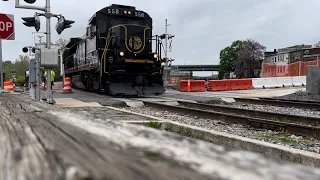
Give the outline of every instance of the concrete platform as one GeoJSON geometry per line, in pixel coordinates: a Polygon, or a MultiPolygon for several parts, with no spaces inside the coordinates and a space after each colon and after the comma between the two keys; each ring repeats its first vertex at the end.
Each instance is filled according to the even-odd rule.
{"type": "Polygon", "coordinates": [[[305,90],[305,88],[297,87],[292,87],[290,88],[264,89],[244,90],[229,91],[217,92],[181,92],[173,90],[167,90],[165,94],[158,96],[153,96],[141,98],[121,98],[109,96],[102,94],[93,93],[81,90],[72,89],[73,93],[65,93],[60,89],[54,91],[54,99],[60,104],[64,104],[67,106],[74,106],[70,104],[77,104],[75,100],[90,103],[85,105],[83,103],[79,103],[79,106],[92,106],[94,102],[103,106],[121,106],[142,107],[143,103],[139,100],[162,102],[175,105],[177,100],[181,101],[182,100],[186,101],[199,102],[218,101],[222,99],[231,99],[230,103],[233,97],[234,98],[273,97],[281,96],[293,93],[300,90],[305,90]]]}
{"type": "MultiPolygon", "coordinates": [[[[67,104],[71,105],[72,104],[76,105],[77,104],[76,101],[79,101],[87,103],[87,105],[95,103],[98,104],[105,106],[122,106],[120,107],[126,106],[126,103],[122,101],[118,100],[106,95],[94,93],[92,93],[80,90],[74,89],[72,89],[72,93],[63,93],[63,90],[59,89],[58,90],[54,90],[53,95],[54,101],[55,99],[57,103],[62,104],[67,104]]],[[[81,104],[78,105],[81,106],[81,104]]]]}
{"type": "Polygon", "coordinates": [[[300,90],[305,90],[305,88],[301,87],[291,87],[287,88],[282,88],[266,89],[262,89],[242,90],[227,91],[213,92],[207,92],[209,91],[203,92],[181,92],[174,90],[167,90],[164,96],[167,97],[183,98],[194,99],[199,99],[200,101],[203,99],[214,97],[223,98],[221,97],[235,98],[256,97],[274,97],[281,96],[293,93],[300,90]]]}
{"type": "Polygon", "coordinates": [[[102,107],[102,105],[97,102],[85,102],[78,100],[77,100],[73,98],[57,98],[56,101],[56,105],[58,105],[62,107],[102,107]]]}

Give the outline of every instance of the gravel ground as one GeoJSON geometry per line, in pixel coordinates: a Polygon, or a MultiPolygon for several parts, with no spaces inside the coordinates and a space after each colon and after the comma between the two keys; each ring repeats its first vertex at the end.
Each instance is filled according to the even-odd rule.
{"type": "Polygon", "coordinates": [[[298,100],[303,100],[316,101],[320,101],[320,95],[313,95],[305,91],[296,91],[296,92],[291,94],[279,97],[277,98],[281,99],[298,100]]]}
{"type": "Polygon", "coordinates": [[[239,124],[232,124],[217,120],[199,118],[199,117],[187,115],[182,115],[149,107],[139,108],[133,108],[129,107],[124,109],[139,113],[145,114],[172,120],[178,122],[213,130],[250,138],[281,145],[288,146],[298,149],[318,153],[320,154],[320,141],[315,140],[311,139],[306,139],[300,136],[296,136],[288,134],[285,135],[278,132],[263,129],[259,130],[239,124]]]}
{"type": "Polygon", "coordinates": [[[246,104],[242,103],[235,103],[231,104],[215,104],[215,105],[231,107],[246,109],[263,111],[276,113],[287,114],[303,116],[316,117],[320,117],[320,111],[317,111],[305,109],[300,109],[289,107],[284,107],[265,105],[246,104]]]}

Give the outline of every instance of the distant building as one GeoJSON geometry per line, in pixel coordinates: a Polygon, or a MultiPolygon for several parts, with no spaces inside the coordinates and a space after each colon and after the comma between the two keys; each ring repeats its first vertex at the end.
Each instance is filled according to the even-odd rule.
{"type": "Polygon", "coordinates": [[[264,52],[264,61],[262,62],[270,64],[276,63],[278,56],[278,52],[275,48],[274,51],[268,51],[264,52]]]}
{"type": "Polygon", "coordinates": [[[315,47],[313,48],[307,48],[303,49],[303,58],[302,60],[303,62],[312,61],[320,60],[320,47],[315,47]]]}
{"type": "Polygon", "coordinates": [[[303,61],[305,50],[312,48],[312,45],[307,45],[301,44],[303,45],[297,45],[278,49],[274,49],[274,51],[264,52],[265,58],[263,62],[269,64],[283,65],[292,63],[300,61],[303,61]]]}
{"type": "Polygon", "coordinates": [[[290,74],[293,67],[294,70],[294,66],[292,66],[292,68],[289,68],[289,64],[290,64],[301,61],[306,60],[305,54],[306,50],[312,48],[312,45],[307,45],[301,44],[303,45],[298,45],[277,49],[279,50],[275,49],[273,50],[275,51],[265,52],[265,58],[263,62],[262,71],[263,77],[285,76],[291,75],[290,74]]]}
{"type": "Polygon", "coordinates": [[[289,55],[289,59],[288,64],[294,63],[296,62],[303,61],[303,58],[305,49],[313,48],[312,47],[312,45],[295,45],[297,46],[288,47],[287,53],[288,51],[289,55]]]}

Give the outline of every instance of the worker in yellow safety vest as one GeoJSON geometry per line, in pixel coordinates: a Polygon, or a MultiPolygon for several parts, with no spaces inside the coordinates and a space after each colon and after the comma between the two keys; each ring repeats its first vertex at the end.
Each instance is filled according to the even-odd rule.
{"type": "MultiPolygon", "coordinates": [[[[51,90],[53,86],[54,85],[55,73],[52,69],[51,72],[51,90]]],[[[46,79],[47,75],[47,71],[44,72],[44,76],[46,79]]],[[[46,83],[46,82],[45,81],[45,83],[46,83]]]]}

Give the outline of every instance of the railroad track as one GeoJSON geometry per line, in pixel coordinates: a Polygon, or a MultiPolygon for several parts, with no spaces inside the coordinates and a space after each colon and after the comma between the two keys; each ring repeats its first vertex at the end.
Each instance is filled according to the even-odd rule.
{"type": "Polygon", "coordinates": [[[290,107],[307,109],[320,110],[320,102],[316,101],[310,101],[292,100],[283,99],[269,98],[261,98],[257,99],[243,98],[234,98],[236,102],[248,103],[252,104],[269,105],[277,106],[290,107]]]}
{"type": "Polygon", "coordinates": [[[291,133],[297,135],[311,137],[318,139],[320,139],[320,118],[307,117],[303,116],[288,115],[282,114],[251,110],[236,108],[196,103],[186,102],[182,101],[178,101],[181,106],[174,106],[161,103],[147,101],[143,101],[144,104],[151,107],[164,110],[171,111],[171,112],[187,114],[197,116],[202,118],[206,118],[225,121],[233,123],[238,123],[251,126],[257,128],[269,129],[284,132],[291,133]]]}

